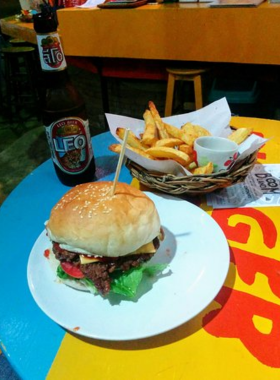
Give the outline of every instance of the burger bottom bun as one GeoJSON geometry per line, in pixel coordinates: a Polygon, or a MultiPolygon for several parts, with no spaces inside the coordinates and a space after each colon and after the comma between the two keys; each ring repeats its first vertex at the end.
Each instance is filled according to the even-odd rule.
{"type": "Polygon", "coordinates": [[[86,286],[79,282],[74,280],[68,279],[62,279],[58,278],[59,283],[61,283],[70,287],[76,290],[78,290],[86,292],[90,292],[90,291],[86,286]]]}
{"type": "Polygon", "coordinates": [[[77,290],[88,292],[90,292],[89,288],[82,284],[79,280],[71,279],[62,279],[58,277],[57,276],[57,269],[60,264],[59,260],[56,259],[54,254],[50,247],[50,252],[48,260],[51,268],[54,273],[55,273],[56,277],[56,281],[58,282],[66,285],[77,290]]]}

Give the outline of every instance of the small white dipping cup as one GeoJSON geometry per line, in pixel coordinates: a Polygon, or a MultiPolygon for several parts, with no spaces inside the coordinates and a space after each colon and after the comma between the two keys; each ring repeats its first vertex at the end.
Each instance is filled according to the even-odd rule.
{"type": "Polygon", "coordinates": [[[214,168],[213,172],[218,172],[224,170],[228,170],[232,165],[238,156],[238,145],[234,142],[226,138],[213,136],[204,136],[196,139],[194,143],[194,149],[196,153],[196,157],[198,166],[204,166],[211,162],[213,163],[214,168]]]}

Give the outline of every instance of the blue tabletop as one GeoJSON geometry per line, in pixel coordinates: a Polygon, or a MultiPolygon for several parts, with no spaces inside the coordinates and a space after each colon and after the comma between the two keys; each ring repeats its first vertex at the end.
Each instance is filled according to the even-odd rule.
{"type": "MultiPolygon", "coordinates": [[[[31,380],[45,379],[50,368],[65,332],[64,330],[45,315],[36,304],[32,297],[27,284],[27,264],[30,252],[35,241],[44,228],[44,222],[48,219],[51,209],[54,205],[69,188],[60,183],[55,173],[52,162],[48,160],[25,178],[3,204],[0,210],[0,284],[1,290],[0,313],[0,333],[1,347],[12,366],[21,378],[31,380]]],[[[118,160],[118,156],[108,150],[108,146],[116,141],[109,132],[93,137],[93,145],[96,162],[96,180],[113,180],[118,160]]],[[[119,181],[130,182],[131,178],[128,170],[124,167],[121,171],[119,181]]]]}
{"type": "MultiPolygon", "coordinates": [[[[223,231],[230,247],[230,267],[226,281],[213,301],[197,316],[177,328],[150,338],[119,342],[92,340],[77,338],[73,332],[67,332],[43,313],[32,298],[27,282],[27,261],[35,241],[44,228],[44,223],[54,205],[68,189],[58,181],[52,163],[47,161],[27,177],[14,191],[0,209],[0,287],[0,330],[1,348],[16,371],[23,379],[75,380],[80,379],[109,380],[199,379],[236,380],[259,379],[280,380],[280,359],[279,322],[280,308],[279,277],[280,270],[279,255],[280,238],[279,207],[242,208],[206,210],[223,231]]],[[[261,119],[238,118],[231,123],[237,127],[253,127],[256,134],[270,138],[258,154],[258,162],[268,164],[279,164],[280,122],[261,119]]],[[[114,139],[109,132],[93,138],[97,169],[97,180],[113,180],[118,158],[107,149],[114,139]]],[[[123,168],[119,180],[123,182],[131,182],[131,177],[127,169],[123,168]]],[[[201,227],[201,240],[204,240],[204,231],[201,227]]],[[[186,218],[192,221],[192,215],[187,213],[186,218]]],[[[215,266],[212,279],[218,274],[215,266]]],[[[188,252],[186,247],[181,251],[184,255],[188,252]]]]}

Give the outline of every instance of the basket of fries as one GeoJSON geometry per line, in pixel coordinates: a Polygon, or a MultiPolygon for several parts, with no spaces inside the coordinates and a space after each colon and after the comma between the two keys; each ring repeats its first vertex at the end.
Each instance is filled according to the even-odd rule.
{"type": "Polygon", "coordinates": [[[169,174],[164,174],[156,172],[152,172],[148,171],[134,162],[130,160],[127,161],[126,165],[130,171],[131,175],[141,183],[147,187],[155,189],[169,194],[178,195],[186,194],[191,196],[195,195],[206,194],[244,181],[246,177],[252,168],[255,162],[257,153],[253,153],[246,158],[239,166],[225,173],[215,173],[207,175],[189,175],[180,177],[169,174]]]}
{"type": "Polygon", "coordinates": [[[200,110],[183,115],[178,115],[164,119],[160,117],[159,113],[154,103],[150,101],[143,115],[143,120],[134,119],[122,116],[106,114],[111,133],[115,136],[119,143],[111,144],[109,149],[116,153],[120,153],[121,145],[126,129],[129,129],[125,154],[127,158],[126,165],[133,177],[146,187],[170,194],[177,195],[195,195],[206,194],[244,181],[246,177],[254,165],[259,150],[267,140],[255,135],[251,128],[240,128],[233,131],[229,126],[231,115],[227,102],[224,98],[209,105],[200,110]],[[231,162],[226,170],[215,172],[215,166],[211,161],[202,166],[198,166],[194,144],[197,138],[203,136],[221,136],[238,144],[238,157],[235,161],[231,162]]]}

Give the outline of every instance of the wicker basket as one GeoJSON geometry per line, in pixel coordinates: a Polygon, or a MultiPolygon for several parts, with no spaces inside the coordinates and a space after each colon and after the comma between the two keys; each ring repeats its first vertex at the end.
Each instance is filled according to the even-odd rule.
{"type": "Polygon", "coordinates": [[[229,171],[221,172],[209,175],[198,175],[178,177],[171,174],[166,174],[155,172],[150,172],[148,171],[131,160],[127,160],[126,164],[132,176],[140,181],[143,185],[169,194],[178,195],[184,194],[193,196],[206,194],[244,181],[246,177],[255,164],[257,152],[255,152],[248,156],[237,164],[231,169],[229,171]]]}

